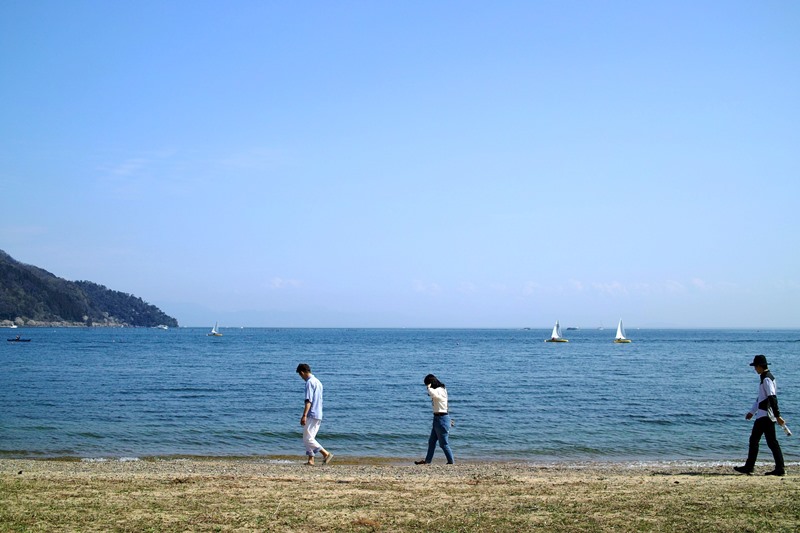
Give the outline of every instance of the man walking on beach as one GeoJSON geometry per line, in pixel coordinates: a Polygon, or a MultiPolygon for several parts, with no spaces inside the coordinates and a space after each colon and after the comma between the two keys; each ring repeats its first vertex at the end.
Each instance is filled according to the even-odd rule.
{"type": "Polygon", "coordinates": [[[323,418],[323,385],[311,372],[311,367],[307,364],[303,363],[298,365],[296,371],[305,382],[305,395],[304,410],[299,424],[304,427],[303,438],[308,458],[306,465],[314,466],[314,458],[317,452],[321,453],[323,457],[323,463],[327,464],[331,461],[333,454],[324,449],[315,439],[323,418]]]}
{"type": "Polygon", "coordinates": [[[774,377],[768,369],[767,358],[763,355],[756,355],[751,365],[760,376],[760,382],[757,399],[750,411],[745,415],[748,421],[755,415],[756,419],[754,423],[749,442],[749,450],[748,457],[744,466],[734,467],[735,471],[748,475],[753,473],[759,450],[759,446],[762,434],[766,437],[767,444],[772,452],[775,463],[775,469],[764,475],[785,476],[784,458],[776,436],[775,422],[782,426],[786,423],[780,415],[777,398],[777,391],[774,377]]]}

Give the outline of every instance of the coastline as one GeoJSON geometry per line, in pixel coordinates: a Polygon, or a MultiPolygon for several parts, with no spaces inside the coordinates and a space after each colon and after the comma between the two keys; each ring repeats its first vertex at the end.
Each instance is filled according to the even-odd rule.
{"type": "MultiPolygon", "coordinates": [[[[645,529],[680,531],[795,531],[800,524],[800,503],[795,497],[800,484],[799,467],[791,465],[785,478],[736,475],[728,465],[694,465],[682,463],[623,463],[583,462],[543,463],[483,461],[421,466],[335,457],[331,465],[308,467],[296,458],[160,458],[133,460],[0,459],[0,529],[42,531],[59,530],[260,531],[513,531],[526,530],[559,531],[637,531],[645,529]],[[764,511],[756,502],[769,502],[769,517],[765,520],[764,511]]],[[[758,471],[767,471],[767,462],[758,471]]]]}
{"type": "Polygon", "coordinates": [[[0,329],[14,329],[27,328],[36,329],[59,328],[83,328],[87,329],[98,328],[148,328],[152,329],[152,326],[137,326],[122,322],[95,322],[91,323],[81,322],[59,321],[52,322],[40,321],[29,319],[25,319],[18,322],[8,321],[5,323],[0,323],[0,329]],[[14,323],[16,327],[12,326],[14,323]]]}
{"type": "MultiPolygon", "coordinates": [[[[516,458],[503,458],[457,457],[458,466],[470,465],[477,466],[481,465],[501,467],[512,465],[536,468],[579,469],[591,470],[604,468],[619,469],[706,469],[729,468],[742,464],[743,459],[655,459],[633,458],[624,459],[572,458],[557,459],[545,458],[530,459],[516,458]]],[[[163,464],[187,462],[199,464],[229,463],[234,464],[269,465],[303,465],[306,459],[304,455],[297,454],[206,455],[187,454],[88,456],[66,455],[44,455],[40,456],[23,453],[16,454],[7,452],[0,456],[0,473],[3,464],[17,461],[23,463],[128,463],[139,462],[147,464],[163,464]]],[[[419,457],[413,456],[375,456],[347,455],[336,453],[336,466],[378,466],[395,467],[412,466],[419,457]]],[[[786,461],[786,467],[800,472],[800,461],[786,461]]],[[[759,467],[768,468],[773,464],[770,457],[756,463],[759,467]]],[[[435,455],[433,466],[441,462],[441,466],[445,465],[445,458],[435,455]]]]}

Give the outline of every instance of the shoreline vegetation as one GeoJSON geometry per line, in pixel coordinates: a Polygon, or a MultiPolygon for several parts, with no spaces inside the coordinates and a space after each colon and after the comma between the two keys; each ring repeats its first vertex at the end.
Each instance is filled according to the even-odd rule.
{"type": "Polygon", "coordinates": [[[13,328],[13,326],[20,328],[133,328],[131,327],[147,328],[153,326],[133,326],[129,324],[112,322],[104,323],[99,323],[95,322],[90,324],[85,322],[76,322],[58,321],[52,322],[31,320],[27,319],[17,319],[13,321],[9,320],[0,321],[0,328],[13,328]]]}
{"type": "MultiPolygon", "coordinates": [[[[136,460],[0,459],[0,531],[43,531],[66,530],[95,531],[427,531],[797,531],[800,526],[800,477],[791,466],[785,478],[736,475],[729,465],[678,463],[537,463],[483,461],[415,466],[406,458],[353,458],[337,456],[332,464],[307,467],[297,458],[155,458],[136,460]]],[[[769,468],[766,463],[757,470],[760,475],[769,468]]]]}

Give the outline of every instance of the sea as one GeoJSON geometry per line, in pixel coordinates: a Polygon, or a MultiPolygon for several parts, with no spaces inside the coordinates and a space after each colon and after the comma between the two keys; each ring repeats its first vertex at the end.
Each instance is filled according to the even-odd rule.
{"type": "MultiPolygon", "coordinates": [[[[208,337],[206,328],[23,328],[4,330],[7,338],[31,338],[27,343],[2,342],[0,346],[0,458],[76,458],[86,460],[123,460],[166,457],[206,457],[303,458],[301,423],[305,384],[295,371],[298,363],[308,363],[324,386],[324,418],[317,440],[340,457],[409,461],[424,456],[431,427],[431,404],[422,379],[431,372],[446,384],[454,426],[449,437],[456,460],[549,462],[673,462],[742,463],[752,423],[744,419],[756,397],[759,377],[749,365],[755,354],[766,354],[776,379],[781,410],[795,436],[778,435],[788,462],[800,460],[800,330],[684,329],[628,329],[629,344],[613,344],[614,330],[582,329],[563,331],[569,343],[546,343],[550,329],[312,329],[222,328],[223,337],[208,337]]],[[[768,463],[772,456],[763,442],[760,459],[768,463]]],[[[440,449],[435,460],[444,460],[440,449]]]]}

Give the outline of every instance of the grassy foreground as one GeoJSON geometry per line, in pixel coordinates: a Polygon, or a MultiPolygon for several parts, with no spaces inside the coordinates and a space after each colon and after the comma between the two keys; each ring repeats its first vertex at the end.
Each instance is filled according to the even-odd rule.
{"type": "Polygon", "coordinates": [[[499,463],[458,464],[454,467],[345,464],[337,459],[333,465],[312,467],[245,460],[185,460],[90,463],[55,461],[0,460],[0,531],[417,531],[421,532],[448,531],[719,531],[742,532],[750,531],[793,532],[800,530],[800,475],[791,474],[784,478],[732,475],[728,467],[627,467],[623,465],[545,466],[499,463]]]}

